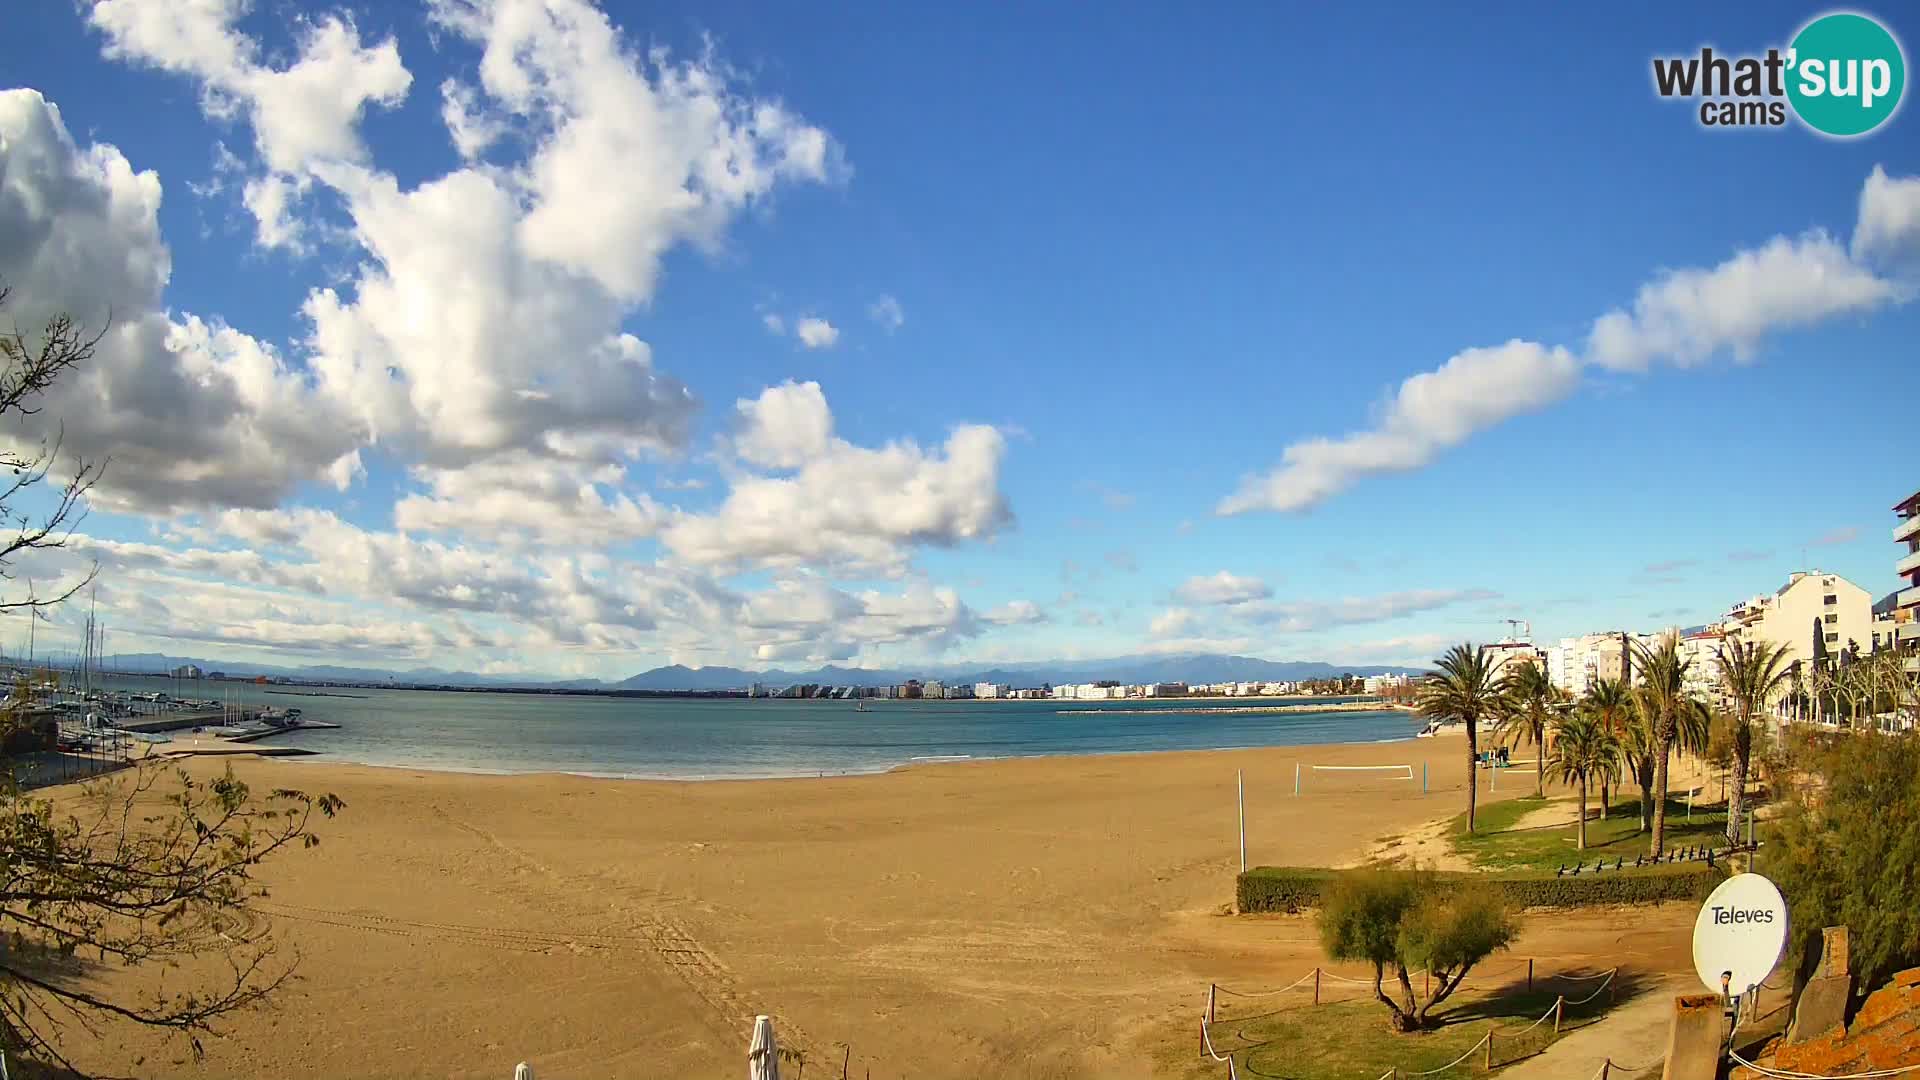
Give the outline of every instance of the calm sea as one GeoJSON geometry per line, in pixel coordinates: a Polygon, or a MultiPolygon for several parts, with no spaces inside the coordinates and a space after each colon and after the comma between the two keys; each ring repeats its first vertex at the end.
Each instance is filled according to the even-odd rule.
{"type": "Polygon", "coordinates": [[[1200,703],[1010,701],[1006,702],[872,701],[867,712],[856,712],[854,702],[751,699],[644,699],[366,689],[327,690],[344,696],[289,696],[255,684],[173,683],[163,679],[115,679],[110,687],[301,708],[305,718],[342,724],[341,729],[304,731],[273,739],[313,750],[330,760],[445,770],[500,772],[561,772],[633,778],[716,779],[877,772],[928,759],[1020,757],[1408,740],[1419,726],[1408,714],[1393,711],[1319,714],[1194,714],[1170,711],[1200,703]]]}

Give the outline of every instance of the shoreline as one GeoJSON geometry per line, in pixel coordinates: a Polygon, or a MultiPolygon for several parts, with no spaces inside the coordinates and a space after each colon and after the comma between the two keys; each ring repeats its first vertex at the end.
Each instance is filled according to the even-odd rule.
{"type": "MultiPolygon", "coordinates": [[[[1114,715],[1216,715],[1251,714],[1301,714],[1415,712],[1412,707],[1380,703],[1302,703],[1290,705],[1210,706],[1172,706],[1161,708],[1106,708],[1098,711],[1114,715]]],[[[1059,709],[1055,712],[1060,715],[1072,715],[1089,710],[1059,709]]]]}
{"type": "MultiPolygon", "coordinates": [[[[390,761],[365,761],[332,755],[323,750],[287,749],[258,753],[259,758],[273,757],[306,767],[346,766],[466,776],[558,777],[631,783],[697,785],[767,781],[824,780],[894,775],[931,767],[1029,761],[1090,761],[1105,758],[1135,760],[1144,756],[1296,751],[1339,751],[1423,741],[1411,731],[1404,736],[1358,741],[1283,743],[1253,743],[1214,747],[1154,748],[1085,752],[1050,752],[989,755],[922,755],[891,764],[833,769],[803,769],[735,774],[673,775],[624,771],[540,767],[521,769],[507,767],[390,761]]],[[[176,757],[245,757],[248,749],[238,746],[202,754],[184,753],[176,757]]],[[[1438,733],[1441,738],[1464,738],[1464,728],[1447,728],[1438,733]]],[[[1102,710],[1124,715],[1130,710],[1102,710]]],[[[1157,713],[1175,710],[1140,710],[1157,713]]]]}

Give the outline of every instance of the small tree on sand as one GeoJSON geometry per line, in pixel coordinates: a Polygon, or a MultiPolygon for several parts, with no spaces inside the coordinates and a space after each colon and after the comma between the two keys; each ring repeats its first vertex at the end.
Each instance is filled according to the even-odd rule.
{"type": "Polygon", "coordinates": [[[1444,886],[1430,871],[1370,870],[1345,874],[1326,892],[1318,919],[1323,948],[1332,959],[1371,963],[1375,998],[1388,1007],[1392,1029],[1406,1033],[1438,1026],[1431,1012],[1455,992],[1476,964],[1509,944],[1517,932],[1517,924],[1495,892],[1483,886],[1444,886]],[[1420,1003],[1413,992],[1409,971],[1425,967],[1434,979],[1432,996],[1420,1003]],[[1384,985],[1389,970],[1398,982],[1398,997],[1388,995],[1384,985]]]}

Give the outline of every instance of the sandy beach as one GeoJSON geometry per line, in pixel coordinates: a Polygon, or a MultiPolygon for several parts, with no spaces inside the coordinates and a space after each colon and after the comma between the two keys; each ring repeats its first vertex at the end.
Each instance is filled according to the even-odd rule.
{"type": "MultiPolygon", "coordinates": [[[[1338,864],[1359,858],[1383,837],[1462,810],[1466,771],[1459,737],[1382,744],[966,762],[847,778],[688,783],[459,774],[242,757],[231,764],[251,785],[336,792],[349,804],[315,849],[278,857],[263,873],[277,937],[301,955],[298,980],[270,1008],[232,1018],[197,1063],[180,1043],[122,1027],[68,1034],[77,1060],[100,1070],[150,1077],[506,1077],[524,1059],[546,1080],[613,1077],[738,1077],[752,1015],[772,1013],[783,1035],[810,1051],[806,1076],[836,1075],[850,1046],[849,1076],[1142,1077],[1175,1040],[1187,1041],[1208,981],[1275,987],[1320,963],[1310,919],[1227,916],[1238,866],[1234,771],[1246,775],[1249,858],[1255,864],[1338,864]],[[1429,765],[1432,791],[1372,774],[1311,774],[1302,797],[1292,795],[1296,762],[1429,765]]],[[[1657,974],[1686,970],[1691,909],[1637,910],[1630,935],[1617,911],[1532,918],[1514,954],[1657,974]]],[[[1532,789],[1519,770],[1502,777],[1500,799],[1532,789]]],[[[195,761],[195,774],[216,773],[225,762],[195,761]]]]}

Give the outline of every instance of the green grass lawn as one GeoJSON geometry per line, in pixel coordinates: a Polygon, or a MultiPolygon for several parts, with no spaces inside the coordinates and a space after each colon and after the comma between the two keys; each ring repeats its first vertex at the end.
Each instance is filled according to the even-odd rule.
{"type": "MultiPolygon", "coordinates": [[[[1529,796],[1491,804],[1477,809],[1475,834],[1467,835],[1465,813],[1458,815],[1449,826],[1454,850],[1477,866],[1493,869],[1526,868],[1550,870],[1579,861],[1624,859],[1628,863],[1648,851],[1648,835],[1639,832],[1639,797],[1622,792],[1613,804],[1609,819],[1599,819],[1599,799],[1589,797],[1586,852],[1578,851],[1576,824],[1516,829],[1516,824],[1527,814],[1548,804],[1548,800],[1529,796]]],[[[1667,799],[1666,842],[1668,849],[1717,843],[1724,847],[1725,813],[1724,806],[1695,805],[1690,816],[1684,799],[1667,799]]]]}
{"type": "MultiPolygon", "coordinates": [[[[1510,1034],[1531,1024],[1554,1006],[1555,991],[1545,989],[1477,998],[1466,992],[1441,1006],[1442,1025],[1431,1031],[1409,1034],[1391,1030],[1384,1005],[1365,997],[1317,1005],[1295,1003],[1277,1011],[1236,1016],[1224,1011],[1210,1032],[1217,1052],[1233,1055],[1241,1077],[1283,1077],[1289,1080],[1375,1080],[1394,1067],[1404,1074],[1437,1069],[1469,1052],[1491,1030],[1495,1032],[1493,1062],[1495,1069],[1539,1053],[1554,1040],[1551,1019],[1521,1034],[1510,1034]]],[[[1197,1030],[1184,1050],[1176,1043],[1163,1050],[1160,1074],[1198,1079],[1224,1076],[1225,1066],[1197,1052],[1197,1030]]],[[[1565,1011],[1562,1035],[1597,1019],[1605,1010],[1604,995],[1585,1008],[1565,1011]]],[[[1487,1075],[1484,1047],[1438,1076],[1456,1078],[1487,1075]]],[[[1370,992],[1370,987],[1343,987],[1356,995],[1370,992]]]]}

